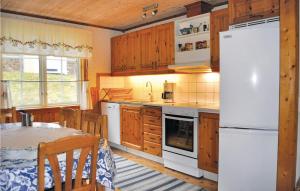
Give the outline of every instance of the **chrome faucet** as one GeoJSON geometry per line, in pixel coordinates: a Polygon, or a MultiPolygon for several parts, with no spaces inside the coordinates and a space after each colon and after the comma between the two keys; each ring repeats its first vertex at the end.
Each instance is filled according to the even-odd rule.
{"type": "Polygon", "coordinates": [[[150,93],[148,93],[149,98],[150,102],[153,102],[153,94],[152,83],[149,81],[146,82],[146,86],[147,88],[150,84],[150,93]]]}

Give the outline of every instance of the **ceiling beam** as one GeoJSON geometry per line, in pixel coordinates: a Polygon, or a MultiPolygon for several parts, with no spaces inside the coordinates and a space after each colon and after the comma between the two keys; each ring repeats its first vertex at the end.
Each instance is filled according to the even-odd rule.
{"type": "Polygon", "coordinates": [[[295,189],[296,160],[297,156],[297,139],[298,117],[299,71],[299,18],[299,0],[280,0],[280,97],[279,128],[278,151],[277,176],[277,191],[286,191],[295,189]]]}
{"type": "Polygon", "coordinates": [[[0,9],[0,12],[5,13],[17,15],[24,16],[32,17],[41,19],[45,19],[54,21],[63,22],[67,23],[80,25],[85,26],[94,27],[104,29],[113,30],[123,32],[124,30],[116,28],[109,27],[98,25],[92,24],[81,22],[70,20],[63,19],[59,18],[51,17],[40,15],[28,13],[15,11],[3,9],[0,9]]]}

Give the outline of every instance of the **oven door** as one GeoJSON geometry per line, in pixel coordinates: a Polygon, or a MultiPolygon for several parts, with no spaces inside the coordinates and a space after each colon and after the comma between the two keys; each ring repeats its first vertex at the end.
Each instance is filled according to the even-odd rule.
{"type": "Polygon", "coordinates": [[[198,118],[192,117],[179,116],[167,114],[163,114],[163,150],[194,158],[197,159],[198,151],[198,143],[197,139],[198,131],[198,118]]]}

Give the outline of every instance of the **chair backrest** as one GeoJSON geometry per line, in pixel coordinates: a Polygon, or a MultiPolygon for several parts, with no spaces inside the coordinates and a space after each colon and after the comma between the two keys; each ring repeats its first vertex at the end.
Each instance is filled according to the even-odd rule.
{"type": "Polygon", "coordinates": [[[91,99],[93,110],[96,112],[101,112],[100,101],[99,103],[100,98],[99,93],[99,88],[97,87],[91,87],[90,90],[91,99]]]}
{"type": "Polygon", "coordinates": [[[17,122],[17,115],[16,108],[14,107],[6,109],[0,109],[0,123],[10,122],[11,123],[17,122]]]}
{"type": "Polygon", "coordinates": [[[89,111],[82,111],[81,124],[81,130],[84,132],[89,133],[95,135],[100,135],[101,138],[108,138],[107,118],[107,116],[105,115],[100,115],[100,114],[89,111]]]}
{"type": "Polygon", "coordinates": [[[62,126],[70,128],[79,129],[80,129],[81,112],[82,111],[73,109],[67,108],[61,108],[59,114],[59,124],[62,126]]]}
{"type": "Polygon", "coordinates": [[[44,190],[45,178],[44,176],[45,172],[45,159],[48,159],[51,169],[53,173],[55,186],[55,191],[62,191],[61,173],[57,156],[62,153],[66,153],[66,173],[65,190],[82,190],[94,191],[96,187],[96,167],[98,152],[99,140],[99,136],[87,135],[76,135],[78,136],[73,136],[62,138],[52,142],[46,143],[40,143],[38,147],[38,190],[40,191],[44,190]],[[82,176],[84,167],[89,153],[91,153],[91,166],[89,178],[89,184],[82,184],[82,176]],[[76,171],[75,184],[74,188],[72,189],[72,180],[73,158],[73,151],[77,149],[81,149],[80,156],[78,160],[77,167],[76,171]]]}

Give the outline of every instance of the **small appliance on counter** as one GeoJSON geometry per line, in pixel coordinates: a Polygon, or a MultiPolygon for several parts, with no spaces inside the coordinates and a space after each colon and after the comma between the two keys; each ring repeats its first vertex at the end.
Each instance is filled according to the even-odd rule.
{"type": "Polygon", "coordinates": [[[164,85],[164,90],[162,94],[162,99],[163,99],[165,103],[174,103],[174,95],[175,83],[170,83],[166,81],[168,80],[165,80],[164,85]]]}
{"type": "Polygon", "coordinates": [[[24,111],[20,111],[21,117],[21,123],[23,127],[27,127],[30,126],[28,127],[32,126],[33,119],[33,115],[30,113],[28,113],[24,111]]]}

